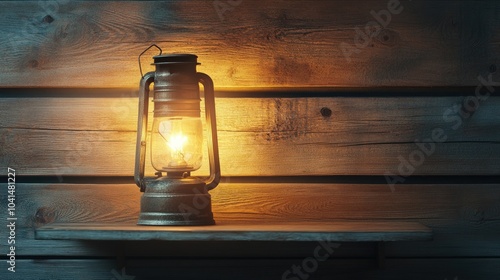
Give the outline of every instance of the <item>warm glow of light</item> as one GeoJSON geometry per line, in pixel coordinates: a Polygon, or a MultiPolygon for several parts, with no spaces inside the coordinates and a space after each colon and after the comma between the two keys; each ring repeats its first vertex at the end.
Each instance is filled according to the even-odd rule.
{"type": "Polygon", "coordinates": [[[184,134],[178,133],[180,134],[172,135],[170,136],[167,142],[168,147],[169,146],[173,153],[182,153],[184,145],[187,143],[187,136],[182,135],[184,134]]]}

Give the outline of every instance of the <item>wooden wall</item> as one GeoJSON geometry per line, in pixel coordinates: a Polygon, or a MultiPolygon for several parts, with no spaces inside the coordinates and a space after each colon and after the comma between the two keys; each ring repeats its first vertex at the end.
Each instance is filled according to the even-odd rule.
{"type": "MultiPolygon", "coordinates": [[[[202,65],[198,69],[212,76],[217,88],[217,119],[223,183],[212,192],[216,221],[251,223],[255,222],[364,220],[417,221],[433,229],[434,241],[387,243],[385,250],[388,258],[384,270],[375,266],[376,244],[342,243],[338,250],[312,274],[310,279],[497,279],[500,273],[500,101],[497,91],[500,30],[500,1],[402,1],[396,6],[394,1],[252,1],[58,1],[0,1],[0,166],[5,176],[7,167],[15,168],[19,181],[17,185],[18,247],[18,272],[12,274],[2,265],[0,279],[119,279],[122,267],[137,279],[150,279],[159,274],[180,279],[282,279],[282,273],[313,253],[315,242],[99,242],[34,240],[34,228],[53,222],[134,222],[138,214],[140,193],[132,180],[137,116],[138,54],[153,42],[168,52],[189,52],[197,54],[202,65]],[[388,10],[388,2],[395,11],[382,30],[366,41],[359,34],[374,18],[370,11],[388,10]]],[[[6,178],[2,177],[1,213],[7,213],[6,178]]],[[[142,66],[150,71],[150,57],[156,53],[150,50],[145,57],[142,66]]],[[[1,254],[8,252],[2,229],[1,254]]]]}
{"type": "Polygon", "coordinates": [[[200,56],[200,70],[211,74],[218,87],[253,86],[422,86],[477,85],[477,76],[496,69],[499,58],[498,14],[500,7],[498,1],[401,1],[384,22],[385,28],[371,37],[361,35],[374,19],[370,12],[388,11],[388,0],[327,1],[311,1],[306,5],[301,1],[268,1],[264,4],[254,0],[230,1],[224,0],[156,1],[145,3],[138,1],[60,1],[25,1],[0,3],[2,32],[3,38],[0,47],[3,59],[1,73],[3,87],[136,87],[138,75],[137,55],[152,42],[158,43],[167,52],[192,52],[200,56]]]}

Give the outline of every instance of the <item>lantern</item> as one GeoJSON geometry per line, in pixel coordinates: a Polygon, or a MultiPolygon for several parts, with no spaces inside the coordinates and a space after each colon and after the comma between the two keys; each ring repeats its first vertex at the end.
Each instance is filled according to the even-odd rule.
{"type": "Polygon", "coordinates": [[[220,179],[220,168],[218,152],[215,112],[214,87],[211,79],[208,75],[196,72],[197,56],[192,54],[163,54],[158,46],[152,45],[138,57],[140,66],[140,56],[150,48],[154,46],[160,50],[160,54],[153,57],[156,71],[145,73],[140,81],[138,123],[134,180],[143,194],[141,200],[140,214],[138,225],[210,225],[215,223],[211,208],[211,198],[208,191],[216,187],[220,179]],[[199,169],[202,164],[203,128],[200,116],[200,100],[199,82],[203,85],[204,90],[210,176],[206,178],[191,177],[191,172],[199,169]],[[153,122],[150,139],[147,139],[148,117],[148,107],[151,83],[154,83],[153,97],[154,109],[153,122]],[[145,160],[149,149],[152,165],[156,172],[154,177],[145,177],[145,160]]]}

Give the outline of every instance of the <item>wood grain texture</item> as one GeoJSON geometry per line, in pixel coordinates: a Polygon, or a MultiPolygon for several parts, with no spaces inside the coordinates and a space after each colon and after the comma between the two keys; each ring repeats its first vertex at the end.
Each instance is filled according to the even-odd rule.
{"type": "Polygon", "coordinates": [[[103,224],[99,223],[56,223],[36,228],[35,239],[52,240],[110,240],[127,241],[131,240],[138,241],[152,240],[173,241],[321,241],[344,242],[364,242],[397,241],[428,240],[432,239],[432,230],[418,223],[406,222],[376,222],[366,221],[326,222],[285,223],[267,224],[252,223],[236,224],[219,220],[215,226],[163,226],[147,227],[129,223],[116,224],[110,223],[103,224]]]}
{"type": "MultiPolygon", "coordinates": [[[[400,175],[398,168],[404,160],[420,163],[419,154],[424,155],[423,162],[415,165],[414,175],[500,175],[500,102],[500,98],[493,96],[482,102],[472,116],[463,120],[452,109],[463,103],[464,97],[377,97],[355,98],[344,97],[322,98],[218,98],[217,103],[217,121],[222,172],[223,176],[348,175],[383,175],[389,172],[400,175]],[[433,131],[441,131],[447,142],[432,144],[433,131]],[[329,108],[333,111],[330,117],[321,116],[321,108],[329,108]],[[415,142],[426,142],[425,148],[420,148],[415,142]],[[421,149],[429,149],[429,155],[421,153],[421,149]]],[[[134,167],[137,113],[137,100],[133,98],[2,98],[0,104],[0,164],[15,168],[23,175],[112,175],[132,176],[134,167]]],[[[208,163],[205,148],[204,164],[199,174],[207,174],[208,163]]],[[[147,171],[152,174],[153,170],[147,157],[147,171]]]]}
{"type": "MultiPolygon", "coordinates": [[[[500,185],[400,185],[392,193],[387,185],[297,184],[229,184],[225,183],[211,192],[215,219],[228,224],[263,224],[290,223],[333,223],[347,220],[362,221],[420,222],[433,230],[433,241],[413,242],[400,242],[396,245],[387,245],[387,255],[391,257],[414,257],[418,256],[451,257],[457,256],[470,257],[497,257],[500,250],[500,240],[498,234],[500,227],[500,185]]],[[[95,243],[72,241],[35,240],[34,233],[36,228],[53,223],[136,223],[138,217],[140,193],[135,185],[87,185],[57,184],[47,185],[18,184],[17,194],[19,198],[17,207],[18,223],[17,235],[22,242],[18,253],[24,255],[108,256],[119,250],[126,254],[144,256],[150,255],[193,256],[194,252],[209,256],[215,254],[222,257],[235,254],[243,256],[305,256],[310,249],[306,244],[287,245],[280,243],[272,247],[275,251],[269,252],[270,245],[240,243],[232,246],[219,243],[196,243],[190,246],[194,251],[181,250],[182,246],[169,243],[161,245],[157,243],[95,243]],[[234,252],[234,246],[246,250],[234,252]]],[[[364,247],[346,246],[352,250],[341,251],[343,256],[373,256],[374,248],[368,245],[364,247]]],[[[6,211],[3,204],[1,211],[6,211]]]]}
{"type": "MultiPolygon", "coordinates": [[[[54,5],[42,4],[46,1],[10,1],[0,3],[0,51],[3,55],[0,87],[50,87],[54,86],[79,87],[136,87],[139,76],[137,57],[150,43],[158,43],[167,52],[186,52],[198,54],[202,65],[199,70],[212,76],[217,86],[264,86],[303,85],[356,86],[477,85],[477,75],[496,71],[500,56],[499,1],[401,1],[401,11],[391,15],[381,31],[362,37],[368,23],[376,23],[371,13],[387,9],[388,0],[347,1],[343,0],[329,1],[267,1],[265,5],[255,0],[244,0],[236,6],[227,4],[228,10],[218,13],[213,1],[196,0],[179,2],[171,0],[144,3],[139,1],[76,1],[59,1],[54,5]]],[[[144,64],[156,53],[152,51],[146,54],[144,64]]]]}
{"type": "MultiPolygon", "coordinates": [[[[294,266],[301,266],[303,259],[234,259],[226,258],[214,260],[204,259],[173,260],[169,259],[133,259],[128,259],[121,265],[111,260],[68,259],[64,260],[57,259],[37,260],[26,259],[18,261],[19,268],[17,272],[9,275],[9,279],[15,280],[38,279],[83,279],[82,274],[87,279],[103,280],[116,279],[128,279],[125,274],[137,280],[148,279],[156,279],[166,276],[176,279],[200,279],[200,274],[206,280],[261,279],[282,279],[283,274],[294,266]]],[[[319,263],[317,269],[308,274],[311,279],[361,279],[399,280],[403,279],[416,280],[427,279],[432,280],[455,279],[465,279],[486,280],[497,279],[500,274],[500,260],[496,258],[486,259],[457,258],[434,259],[387,259],[385,269],[376,269],[373,259],[340,259],[332,257],[328,260],[319,263]]],[[[289,279],[298,278],[292,274],[289,279]]]]}

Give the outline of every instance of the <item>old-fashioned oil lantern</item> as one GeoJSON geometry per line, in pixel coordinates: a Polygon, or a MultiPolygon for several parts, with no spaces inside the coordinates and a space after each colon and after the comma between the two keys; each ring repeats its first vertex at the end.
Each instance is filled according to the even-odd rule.
{"type": "Polygon", "coordinates": [[[141,55],[153,46],[160,50],[160,54],[153,57],[156,71],[145,73],[140,81],[138,124],[135,169],[134,178],[143,193],[141,200],[139,225],[209,225],[214,224],[209,191],[218,185],[220,178],[220,168],[218,151],[213,80],[208,75],[196,72],[197,56],[192,54],[162,54],[159,47],[153,44],[139,56],[139,66],[141,55]],[[200,97],[199,82],[203,85],[204,90],[210,176],[206,178],[191,177],[191,172],[199,169],[202,163],[203,127],[200,115],[200,97]],[[154,108],[153,123],[150,140],[147,140],[148,116],[148,106],[150,94],[149,85],[154,82],[154,92],[153,96],[154,108]],[[144,177],[146,153],[148,144],[152,165],[157,172],[155,177],[144,177]]]}

